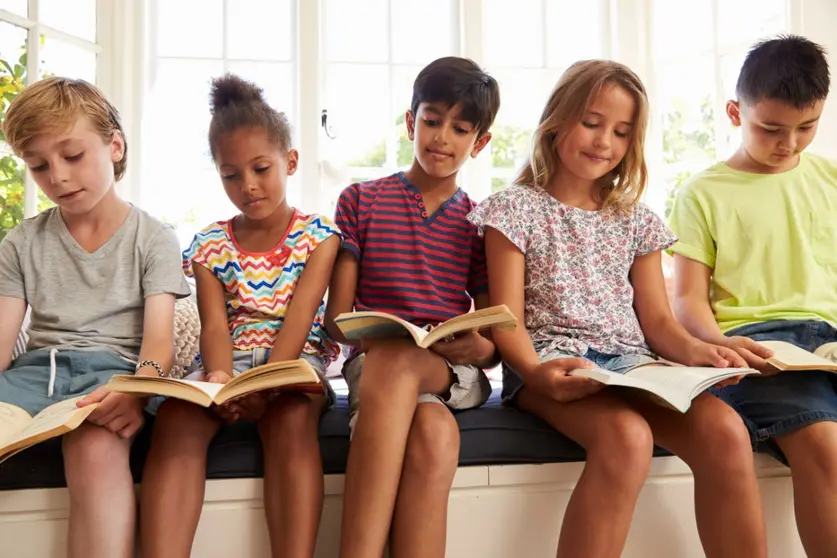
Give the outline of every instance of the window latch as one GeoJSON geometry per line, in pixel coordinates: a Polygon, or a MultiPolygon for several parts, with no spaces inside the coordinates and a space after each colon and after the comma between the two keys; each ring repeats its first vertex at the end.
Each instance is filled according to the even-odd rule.
{"type": "Polygon", "coordinates": [[[328,122],[328,114],[327,109],[322,109],[321,114],[321,126],[325,132],[326,136],[331,139],[336,139],[337,134],[332,126],[328,122]]]}

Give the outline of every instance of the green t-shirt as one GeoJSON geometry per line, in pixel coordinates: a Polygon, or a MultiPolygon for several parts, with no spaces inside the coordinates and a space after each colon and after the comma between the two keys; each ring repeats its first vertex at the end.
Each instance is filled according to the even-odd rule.
{"type": "Polygon", "coordinates": [[[678,195],[670,220],[670,226],[680,239],[671,251],[712,267],[711,304],[720,328],[725,332],[744,325],[773,320],[823,320],[837,324],[837,164],[817,156],[803,153],[796,168],[780,174],[754,174],[734,170],[722,162],[694,176],[678,195]]]}

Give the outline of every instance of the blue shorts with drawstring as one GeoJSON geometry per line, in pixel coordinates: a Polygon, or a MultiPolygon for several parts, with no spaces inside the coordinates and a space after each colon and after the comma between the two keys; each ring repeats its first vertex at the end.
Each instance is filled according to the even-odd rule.
{"type": "Polygon", "coordinates": [[[13,361],[7,370],[0,374],[0,402],[8,403],[20,407],[33,416],[49,406],[64,400],[88,394],[108,382],[114,374],[135,374],[135,362],[112,351],[106,350],[74,350],[38,349],[23,354],[13,361]]]}
{"type": "MultiPolygon", "coordinates": [[[[748,376],[735,385],[711,390],[734,408],[742,417],[749,430],[754,449],[771,455],[788,464],[774,438],[791,433],[818,422],[828,421],[837,422],[837,374],[823,371],[786,371],[768,377],[748,376]]],[[[837,329],[825,321],[802,321],[780,320],[747,325],[728,332],[727,336],[742,336],[758,341],[777,340],[791,343],[810,352],[827,343],[837,342],[837,329]]]]}

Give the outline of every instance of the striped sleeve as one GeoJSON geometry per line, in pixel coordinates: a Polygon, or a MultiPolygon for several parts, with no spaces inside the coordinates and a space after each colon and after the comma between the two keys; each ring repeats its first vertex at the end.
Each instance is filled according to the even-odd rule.
{"type": "Polygon", "coordinates": [[[468,281],[468,292],[472,298],[486,291],[488,287],[487,270],[484,239],[475,227],[472,236],[472,245],[471,262],[468,281]]]}
{"type": "Polygon", "coordinates": [[[361,258],[361,251],[358,228],[359,184],[354,184],[345,188],[339,197],[336,209],[334,222],[339,229],[343,240],[342,247],[353,253],[358,260],[361,258]]]}

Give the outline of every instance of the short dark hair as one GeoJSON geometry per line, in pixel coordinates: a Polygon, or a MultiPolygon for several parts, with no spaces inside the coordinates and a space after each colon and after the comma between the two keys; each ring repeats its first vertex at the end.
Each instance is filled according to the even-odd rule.
{"type": "Polygon", "coordinates": [[[244,128],[260,128],[265,130],[271,143],[283,150],[291,149],[291,129],[286,115],[269,106],[263,96],[263,90],[252,82],[247,81],[236,75],[228,73],[223,76],[212,80],[210,95],[210,111],[212,115],[209,128],[209,140],[211,155],[215,159],[219,139],[222,135],[244,128]]]}
{"type": "Polygon", "coordinates": [[[495,118],[500,106],[500,95],[497,81],[472,60],[459,57],[444,57],[433,61],[420,71],[414,82],[411,109],[415,117],[421,103],[443,103],[449,107],[462,103],[462,118],[477,127],[480,136],[487,132],[495,118]]]}
{"type": "Polygon", "coordinates": [[[781,35],[775,38],[762,41],[753,46],[747,55],[740,71],[736,87],[737,99],[752,103],[767,99],[784,102],[800,110],[826,98],[829,92],[830,80],[829,70],[825,48],[803,37],[795,35],[781,35]]]}

